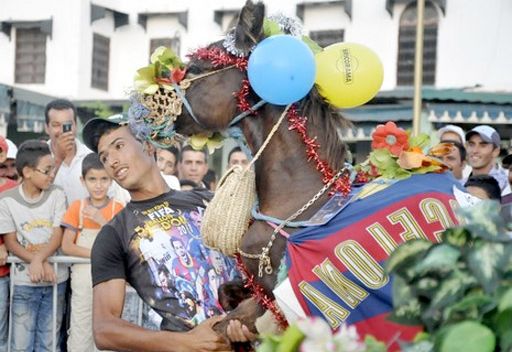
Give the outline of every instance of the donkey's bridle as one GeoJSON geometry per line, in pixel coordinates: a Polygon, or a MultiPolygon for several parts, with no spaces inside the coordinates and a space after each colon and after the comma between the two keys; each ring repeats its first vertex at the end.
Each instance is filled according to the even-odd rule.
{"type": "MultiPolygon", "coordinates": [[[[196,124],[205,129],[208,128],[197,118],[192,109],[192,107],[186,97],[186,91],[192,82],[196,81],[233,68],[236,68],[236,65],[231,65],[219,69],[195,76],[195,77],[183,79],[181,82],[185,83],[186,88],[181,88],[177,83],[173,84],[173,87],[176,93],[184,105],[187,111],[190,115],[196,124]]],[[[254,104],[248,111],[243,111],[232,119],[228,126],[231,127],[235,125],[243,119],[257,110],[266,103],[263,99],[254,104]]]]}

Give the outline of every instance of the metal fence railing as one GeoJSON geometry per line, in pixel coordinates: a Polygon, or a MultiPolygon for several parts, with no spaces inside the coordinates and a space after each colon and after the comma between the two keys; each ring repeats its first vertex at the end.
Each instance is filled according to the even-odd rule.
{"type": "MultiPolygon", "coordinates": [[[[53,268],[56,274],[58,271],[58,266],[61,265],[69,266],[73,264],[90,264],[90,259],[86,258],[59,255],[46,258],[49,263],[53,264],[53,268]]],[[[57,295],[58,297],[57,283],[53,283],[53,288],[52,320],[52,328],[53,334],[52,351],[57,352],[57,333],[56,329],[57,321],[57,295]]],[[[11,352],[12,322],[11,315],[12,317],[12,305],[14,284],[14,280],[10,279],[9,306],[9,314],[8,337],[8,347],[7,352],[11,352]]],[[[144,304],[142,300],[138,297],[137,317],[134,323],[142,327],[144,304]]],[[[25,262],[23,260],[15,256],[9,256],[7,259],[7,263],[13,264],[25,262]]],[[[134,289],[128,286],[127,287],[127,292],[135,293],[134,289]]],[[[11,279],[13,276],[13,271],[14,265],[11,265],[11,279]]]]}

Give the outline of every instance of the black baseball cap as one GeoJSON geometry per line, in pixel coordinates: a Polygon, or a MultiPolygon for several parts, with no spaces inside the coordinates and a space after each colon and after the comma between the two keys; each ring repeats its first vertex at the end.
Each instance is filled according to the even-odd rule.
{"type": "Polygon", "coordinates": [[[128,116],[125,114],[117,114],[111,116],[107,118],[93,118],[86,122],[83,128],[82,133],[82,137],[85,145],[90,149],[96,153],[98,153],[97,149],[99,140],[102,135],[108,130],[119,127],[128,125],[128,116]]]}

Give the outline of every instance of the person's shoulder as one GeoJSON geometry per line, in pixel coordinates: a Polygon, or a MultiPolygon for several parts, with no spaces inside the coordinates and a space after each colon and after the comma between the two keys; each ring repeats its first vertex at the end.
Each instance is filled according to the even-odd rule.
{"type": "Polygon", "coordinates": [[[47,193],[50,195],[52,195],[58,197],[62,197],[66,198],[66,195],[64,190],[61,186],[54,184],[53,184],[47,189],[47,193]]]}
{"type": "Polygon", "coordinates": [[[93,153],[87,146],[78,139],[76,137],[75,141],[77,148],[77,156],[78,156],[83,159],[85,156],[91,153],[93,153]]]}
{"type": "Polygon", "coordinates": [[[20,196],[19,189],[20,185],[19,184],[15,186],[4,191],[0,193],[0,200],[4,199],[13,198],[17,198],[20,196]]]}

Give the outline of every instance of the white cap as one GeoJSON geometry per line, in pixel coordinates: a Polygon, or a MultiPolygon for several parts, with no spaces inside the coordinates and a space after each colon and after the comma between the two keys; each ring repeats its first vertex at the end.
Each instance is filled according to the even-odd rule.
{"type": "Polygon", "coordinates": [[[7,155],[7,159],[16,159],[16,157],[18,149],[16,145],[9,139],[6,139],[6,140],[8,147],[7,155]]]}
{"type": "Polygon", "coordinates": [[[447,125],[438,130],[438,136],[441,141],[442,139],[442,135],[446,132],[452,132],[457,134],[460,138],[460,143],[463,145],[466,139],[464,130],[460,127],[455,125],[447,125]]]}

